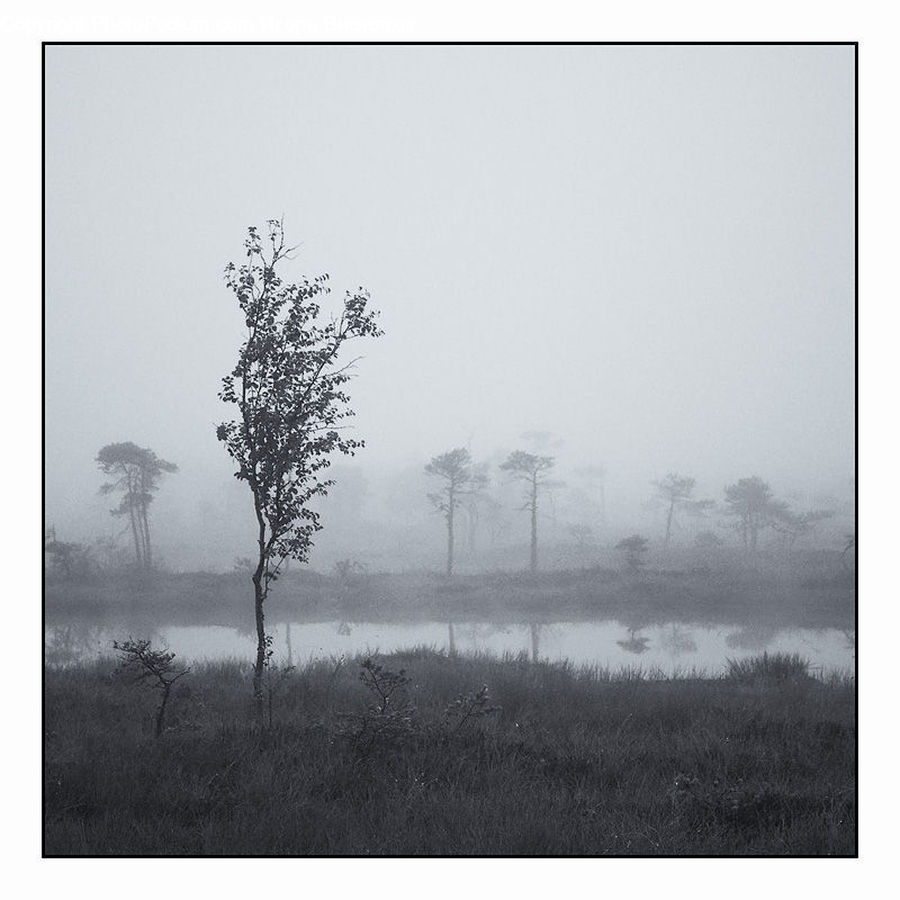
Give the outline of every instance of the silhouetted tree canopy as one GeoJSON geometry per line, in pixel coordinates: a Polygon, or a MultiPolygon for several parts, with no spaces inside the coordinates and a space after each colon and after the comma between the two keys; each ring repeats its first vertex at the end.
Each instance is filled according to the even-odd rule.
{"type": "Polygon", "coordinates": [[[537,570],[537,522],[539,489],[548,484],[546,474],[554,465],[554,457],[537,455],[518,450],[510,453],[507,459],[500,465],[500,469],[509,472],[514,479],[525,482],[527,486],[523,509],[531,513],[531,548],[530,567],[531,573],[537,570]]]}
{"type": "Polygon", "coordinates": [[[296,248],[286,247],[281,220],[268,220],[265,238],[252,226],[245,241],[246,262],[238,266],[230,262],[225,271],[226,286],[235,294],[247,333],[233,370],[223,378],[219,399],[237,407],[237,418],[219,424],[215,433],[237,465],[235,477],[247,483],[252,493],[257,526],[257,560],[253,575],[258,644],[254,683],[258,701],[262,701],[261,680],[266,658],[263,601],[286,559],[306,561],[320,523],[311,501],[326,494],[332,482],[323,475],[334,451],[352,456],[364,443],[347,435],[344,421],[353,415],[345,388],[355,360],[338,360],[345,341],[382,335],[376,323],[378,312],[368,309],[369,294],[361,288],[346,293],[339,313],[326,318],[319,303],[330,293],[328,274],[291,284],[283,281],[277,270],[296,248]]]}
{"type": "Polygon", "coordinates": [[[101,494],[122,493],[119,505],[110,512],[115,516],[128,516],[134,542],[136,561],[139,566],[149,569],[152,565],[152,552],[148,512],[154,494],[158,489],[158,481],[164,473],[174,473],[178,471],[177,465],[159,458],[153,450],[139,447],[131,442],[110,443],[99,450],[96,460],[98,466],[105,474],[114,476],[114,480],[103,484],[100,489],[101,494]]]}
{"type": "Polygon", "coordinates": [[[437,510],[444,515],[448,531],[447,575],[452,575],[454,556],[454,515],[465,496],[474,494],[487,484],[487,476],[482,467],[473,464],[469,451],[464,448],[456,448],[431,459],[424,471],[430,476],[440,479],[442,483],[440,491],[427,494],[429,499],[437,510]]]}

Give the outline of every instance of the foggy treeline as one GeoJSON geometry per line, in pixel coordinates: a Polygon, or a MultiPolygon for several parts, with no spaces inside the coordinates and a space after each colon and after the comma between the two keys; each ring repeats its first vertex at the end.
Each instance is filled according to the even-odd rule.
{"type": "MultiPolygon", "coordinates": [[[[626,481],[601,463],[591,466],[567,465],[564,440],[548,434],[526,433],[520,443],[525,450],[549,454],[555,461],[540,495],[538,519],[540,569],[555,569],[601,565],[619,567],[624,557],[615,546],[628,535],[639,534],[648,540],[648,562],[667,565],[678,559],[701,565],[745,554],[739,522],[728,508],[724,488],[756,473],[740,473],[723,485],[697,477],[687,497],[673,505],[661,486],[673,473],[661,472],[644,482],[626,481]]],[[[329,572],[338,564],[350,562],[374,571],[443,570],[446,551],[446,526],[428,498],[436,486],[425,470],[427,458],[420,464],[379,470],[338,462],[328,472],[336,483],[319,506],[324,529],[317,535],[309,566],[316,571],[329,572]]],[[[155,562],[162,570],[225,572],[243,568],[254,549],[252,507],[244,486],[226,475],[214,484],[207,473],[183,467],[180,475],[166,480],[155,495],[152,510],[155,562]]],[[[461,574],[485,571],[527,569],[530,522],[521,485],[500,468],[509,451],[501,450],[473,459],[485,482],[462,499],[455,521],[454,571],[461,574]]],[[[757,551],[783,561],[793,554],[819,549],[840,555],[854,530],[853,482],[805,487],[778,484],[760,476],[787,517],[765,524],[759,535],[757,551]]],[[[99,493],[104,475],[97,470],[97,493],[85,493],[83,505],[50,522],[55,542],[80,545],[97,569],[116,570],[136,562],[127,521],[111,514],[110,498],[99,493]]],[[[691,481],[696,474],[684,472],[676,476],[691,481]]]]}

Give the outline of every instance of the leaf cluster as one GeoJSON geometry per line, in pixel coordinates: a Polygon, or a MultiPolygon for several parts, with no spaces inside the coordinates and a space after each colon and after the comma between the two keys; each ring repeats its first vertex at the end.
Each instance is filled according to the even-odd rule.
{"type": "Polygon", "coordinates": [[[135,683],[156,682],[158,687],[165,689],[189,672],[191,668],[175,671],[174,662],[176,654],[173,652],[153,649],[151,640],[135,640],[130,638],[122,642],[114,641],[113,647],[121,655],[117,672],[131,674],[135,683]]]}
{"type": "Polygon", "coordinates": [[[328,274],[294,283],[283,282],[277,267],[296,249],[285,246],[282,222],[269,219],[265,239],[255,227],[249,228],[245,243],[246,261],[238,267],[232,262],[225,269],[225,282],[237,300],[247,330],[234,367],[223,379],[219,399],[237,407],[237,417],[219,424],[215,434],[237,465],[235,477],[248,483],[253,495],[257,519],[262,530],[261,549],[267,563],[264,576],[267,583],[277,577],[279,566],[287,557],[305,561],[320,525],[318,515],[309,505],[314,498],[325,495],[333,482],[323,475],[333,451],[353,456],[364,442],[346,435],[344,421],[353,415],[345,388],[355,361],[344,362],[338,358],[345,341],[383,334],[377,325],[378,312],[368,309],[369,294],[362,289],[346,293],[339,314],[325,318],[320,301],[330,293],[328,274]]]}
{"type": "Polygon", "coordinates": [[[100,489],[101,494],[106,495],[119,491],[123,492],[119,506],[111,511],[114,515],[124,515],[133,510],[145,510],[152,501],[154,492],[158,490],[159,479],[165,473],[176,473],[179,466],[160,458],[151,448],[142,448],[131,442],[118,442],[106,445],[100,449],[95,460],[103,473],[114,476],[114,480],[103,484],[100,489]]]}
{"type": "Polygon", "coordinates": [[[507,459],[498,467],[511,473],[512,477],[531,481],[540,479],[541,474],[554,466],[554,458],[549,456],[541,456],[519,450],[511,452],[507,459]]]}
{"type": "Polygon", "coordinates": [[[536,510],[538,490],[541,486],[548,488],[559,486],[557,482],[550,481],[546,474],[554,465],[554,458],[549,456],[542,456],[519,450],[511,452],[505,461],[500,464],[499,468],[510,473],[513,479],[527,483],[526,493],[522,509],[536,510]]]}
{"type": "Polygon", "coordinates": [[[432,458],[425,468],[426,474],[441,479],[442,485],[440,492],[428,493],[428,498],[437,510],[448,516],[459,506],[464,497],[477,494],[488,485],[488,477],[484,465],[473,464],[469,451],[465,448],[456,448],[432,458]]]}

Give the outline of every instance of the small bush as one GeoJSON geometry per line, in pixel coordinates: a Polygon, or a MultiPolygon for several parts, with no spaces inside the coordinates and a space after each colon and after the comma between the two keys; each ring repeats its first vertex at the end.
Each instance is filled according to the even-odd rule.
{"type": "Polygon", "coordinates": [[[406,687],[411,681],[403,668],[396,672],[388,669],[369,658],[362,663],[359,679],[374,699],[364,715],[345,714],[344,718],[356,724],[344,728],[343,733],[351,738],[358,749],[367,754],[376,743],[397,744],[414,734],[417,728],[415,720],[416,708],[406,697],[406,687]]]}
{"type": "Polygon", "coordinates": [[[163,733],[166,709],[172,687],[177,681],[190,672],[190,667],[176,672],[174,666],[175,653],[162,650],[153,650],[150,640],[135,640],[130,638],[124,642],[114,641],[113,647],[120,655],[120,661],[116,673],[131,677],[134,683],[149,684],[160,691],[160,704],[157,710],[155,725],[155,735],[158,739],[163,733]]]}
{"type": "Polygon", "coordinates": [[[458,730],[469,720],[483,717],[500,712],[502,707],[495,705],[491,705],[487,684],[484,684],[480,690],[460,695],[448,705],[445,711],[445,716],[450,720],[455,722],[454,732],[458,730]]]}

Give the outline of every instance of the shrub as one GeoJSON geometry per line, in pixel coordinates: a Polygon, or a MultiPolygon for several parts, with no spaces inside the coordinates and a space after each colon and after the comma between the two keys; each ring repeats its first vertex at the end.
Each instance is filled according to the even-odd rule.
{"type": "Polygon", "coordinates": [[[344,729],[344,734],[351,737],[358,749],[368,754],[376,742],[395,744],[412,735],[416,729],[414,718],[416,711],[415,706],[407,699],[405,689],[411,681],[403,668],[396,672],[385,668],[371,659],[367,659],[362,663],[359,679],[374,698],[363,715],[344,714],[344,718],[356,721],[356,725],[344,729]]]}
{"type": "Polygon", "coordinates": [[[453,731],[457,731],[469,720],[484,717],[501,711],[501,706],[491,705],[487,684],[484,684],[480,690],[460,695],[448,705],[445,711],[445,716],[450,720],[456,722],[453,731]]]}
{"type": "Polygon", "coordinates": [[[175,672],[173,665],[175,653],[153,649],[149,640],[137,640],[129,639],[122,642],[115,641],[113,645],[120,655],[120,662],[117,672],[131,675],[135,683],[149,683],[161,692],[161,700],[157,711],[155,725],[155,735],[157,739],[162,734],[166,709],[172,686],[179,679],[190,672],[190,668],[175,672]]]}

